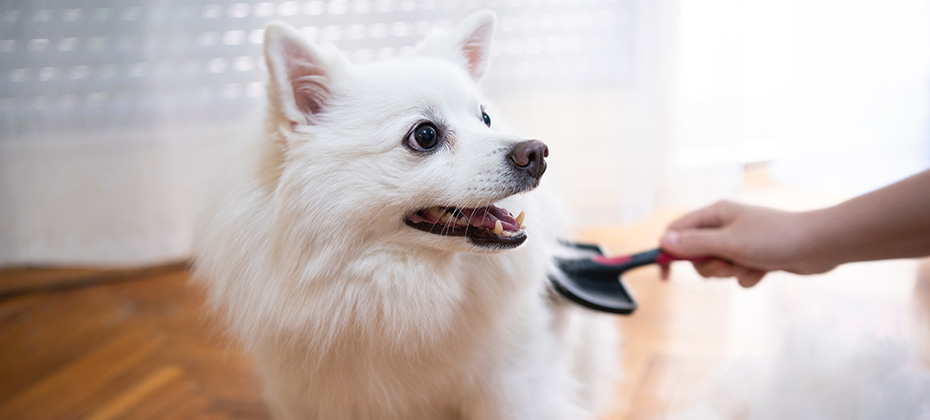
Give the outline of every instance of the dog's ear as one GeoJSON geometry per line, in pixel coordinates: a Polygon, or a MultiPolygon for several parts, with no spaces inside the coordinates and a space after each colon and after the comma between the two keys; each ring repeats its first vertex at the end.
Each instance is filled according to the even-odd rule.
{"type": "Polygon", "coordinates": [[[488,10],[483,10],[466,17],[454,32],[447,34],[435,34],[428,38],[420,47],[420,51],[427,54],[436,55],[448,54],[451,50],[454,59],[465,69],[474,81],[480,80],[488,68],[491,46],[496,20],[495,12],[488,10]]]}
{"type": "Polygon", "coordinates": [[[296,29],[287,24],[275,22],[268,25],[265,30],[264,41],[264,53],[270,76],[268,91],[271,106],[293,124],[314,124],[315,116],[323,110],[329,98],[332,63],[336,59],[331,51],[322,50],[307,43],[296,29]]]}

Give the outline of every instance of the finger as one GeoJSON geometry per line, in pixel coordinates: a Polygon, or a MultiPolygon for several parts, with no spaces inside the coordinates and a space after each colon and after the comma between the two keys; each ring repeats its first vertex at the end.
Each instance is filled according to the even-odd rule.
{"type": "Polygon", "coordinates": [[[753,287],[759,283],[765,275],[767,273],[763,271],[749,269],[747,272],[742,275],[738,276],[738,281],[740,285],[745,288],[749,288],[753,287]]]}
{"type": "Polygon", "coordinates": [[[733,203],[725,201],[721,201],[714,204],[685,215],[674,221],[668,225],[667,230],[680,230],[692,228],[697,228],[718,227],[722,226],[731,219],[733,203]]]}
{"type": "Polygon", "coordinates": [[[687,229],[678,231],[673,230],[667,232],[660,240],[660,247],[673,255],[686,258],[708,256],[727,258],[731,257],[727,251],[727,237],[723,230],[719,229],[687,229]]]}
{"type": "Polygon", "coordinates": [[[694,264],[695,269],[701,276],[706,278],[711,277],[734,277],[734,269],[733,265],[725,261],[719,260],[714,260],[706,262],[694,264]]]}

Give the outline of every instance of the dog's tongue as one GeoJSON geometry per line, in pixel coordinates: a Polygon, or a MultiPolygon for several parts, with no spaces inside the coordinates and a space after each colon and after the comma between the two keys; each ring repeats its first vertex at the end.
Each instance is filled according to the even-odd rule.
{"type": "Polygon", "coordinates": [[[486,206],[488,207],[457,209],[444,209],[437,207],[422,210],[413,214],[409,218],[411,222],[418,223],[441,224],[464,226],[467,224],[473,227],[481,227],[490,230],[494,229],[496,222],[500,221],[503,231],[516,232],[520,230],[520,224],[508,210],[493,206],[486,206]],[[447,212],[452,217],[447,222],[443,222],[443,217],[447,212]],[[463,218],[464,221],[457,223],[458,218],[463,218]]]}
{"type": "Polygon", "coordinates": [[[489,229],[494,229],[496,221],[500,221],[504,230],[513,232],[520,229],[519,224],[511,213],[505,209],[493,206],[468,209],[461,209],[462,213],[470,220],[470,225],[474,227],[483,227],[489,229]]]}

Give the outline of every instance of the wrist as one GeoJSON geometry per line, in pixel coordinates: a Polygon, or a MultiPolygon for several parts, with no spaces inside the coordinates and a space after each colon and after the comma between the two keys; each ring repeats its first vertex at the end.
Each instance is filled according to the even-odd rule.
{"type": "Polygon", "coordinates": [[[798,261],[806,261],[807,270],[815,272],[822,272],[846,262],[843,258],[840,227],[842,223],[838,218],[835,206],[822,209],[812,210],[799,213],[799,227],[795,230],[796,240],[798,245],[797,249],[800,253],[798,261]]]}

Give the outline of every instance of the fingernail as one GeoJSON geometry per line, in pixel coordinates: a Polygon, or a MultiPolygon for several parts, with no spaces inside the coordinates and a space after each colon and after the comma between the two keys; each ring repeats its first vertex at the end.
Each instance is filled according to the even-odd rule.
{"type": "Polygon", "coordinates": [[[662,245],[678,245],[679,236],[678,232],[674,231],[667,231],[662,237],[660,241],[662,245]]]}

